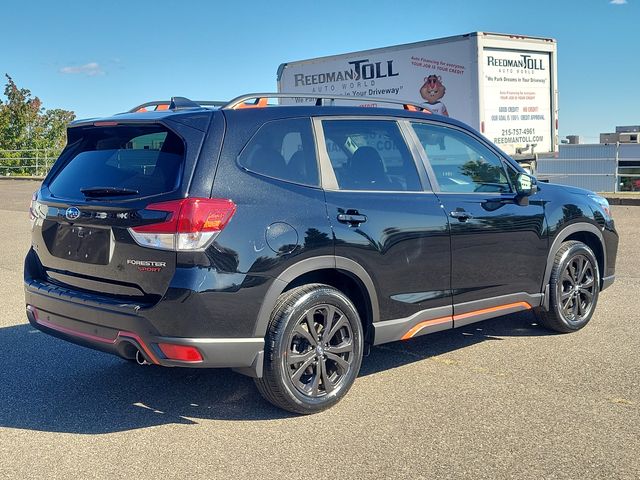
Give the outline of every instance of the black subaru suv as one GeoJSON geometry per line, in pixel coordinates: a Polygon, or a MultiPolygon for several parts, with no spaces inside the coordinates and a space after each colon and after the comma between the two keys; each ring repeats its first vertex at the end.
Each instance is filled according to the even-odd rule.
{"type": "Polygon", "coordinates": [[[302,105],[272,105],[267,98],[291,97],[283,94],[254,94],[218,106],[177,97],[169,102],[153,102],[110,118],[76,121],[68,128],[68,144],[32,200],[32,246],[25,259],[26,312],[31,325],[51,335],[145,364],[188,367],[230,367],[253,378],[267,401],[295,413],[313,413],[334,405],[350,388],[358,374],[364,352],[372,345],[403,340],[523,310],[533,310],[546,326],[561,333],[579,330],[591,320],[601,290],[613,283],[618,238],[607,201],[589,191],[538,182],[509,157],[468,126],[406,103],[402,109],[388,100],[356,99],[390,107],[338,106],[331,97],[294,95],[302,105]]]}

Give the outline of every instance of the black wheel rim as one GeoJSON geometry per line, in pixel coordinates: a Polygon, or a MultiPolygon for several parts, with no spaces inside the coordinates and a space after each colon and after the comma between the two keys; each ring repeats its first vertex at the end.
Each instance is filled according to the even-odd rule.
{"type": "Polygon", "coordinates": [[[570,259],[563,271],[559,285],[558,299],[560,310],[567,321],[574,323],[579,323],[588,317],[593,307],[594,298],[596,291],[596,284],[595,269],[591,261],[585,255],[576,255],[570,259]]]}
{"type": "Polygon", "coordinates": [[[294,387],[305,396],[312,398],[319,398],[330,394],[341,387],[345,379],[351,372],[353,362],[355,358],[354,345],[355,340],[352,328],[345,314],[334,305],[323,304],[315,306],[299,318],[289,337],[288,346],[284,360],[289,379],[294,387]]]}

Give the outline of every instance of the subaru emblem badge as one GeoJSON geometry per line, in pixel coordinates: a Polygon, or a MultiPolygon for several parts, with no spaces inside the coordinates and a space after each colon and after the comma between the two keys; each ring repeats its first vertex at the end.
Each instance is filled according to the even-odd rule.
{"type": "Polygon", "coordinates": [[[65,214],[66,219],[70,220],[71,221],[78,219],[80,216],[80,212],[78,208],[76,207],[70,207],[66,209],[65,214]]]}

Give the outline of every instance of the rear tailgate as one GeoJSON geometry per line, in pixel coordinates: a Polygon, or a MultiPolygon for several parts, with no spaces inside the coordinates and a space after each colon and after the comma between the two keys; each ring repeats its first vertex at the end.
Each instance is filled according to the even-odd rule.
{"type": "Polygon", "coordinates": [[[146,209],[149,204],[174,200],[186,197],[205,132],[182,124],[148,122],[98,122],[69,129],[69,145],[44,182],[32,207],[32,244],[47,281],[66,287],[147,303],[157,301],[166,291],[176,268],[176,251],[143,247],[135,242],[128,228],[164,220],[171,213],[146,209]]]}

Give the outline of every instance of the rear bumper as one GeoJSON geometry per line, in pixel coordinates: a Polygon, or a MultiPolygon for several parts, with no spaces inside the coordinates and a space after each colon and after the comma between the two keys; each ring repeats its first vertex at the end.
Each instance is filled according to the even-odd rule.
{"type": "Polygon", "coordinates": [[[84,346],[130,359],[134,358],[138,349],[150,364],[172,367],[213,368],[232,368],[251,376],[261,376],[264,344],[263,338],[197,338],[169,337],[160,335],[150,322],[138,314],[139,306],[119,303],[97,305],[86,298],[79,292],[70,295],[68,290],[58,288],[49,284],[31,280],[25,283],[25,295],[28,321],[36,328],[50,335],[84,346]],[[198,362],[168,359],[158,347],[158,343],[165,343],[195,347],[200,353],[203,360],[198,362]]]}

